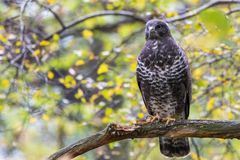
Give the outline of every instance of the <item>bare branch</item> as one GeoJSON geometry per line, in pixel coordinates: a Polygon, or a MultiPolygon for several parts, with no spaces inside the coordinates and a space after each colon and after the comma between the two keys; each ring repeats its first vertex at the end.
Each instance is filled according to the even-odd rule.
{"type": "Polygon", "coordinates": [[[31,2],[31,0],[25,0],[21,7],[20,16],[20,39],[23,43],[24,39],[24,33],[25,27],[24,23],[23,18],[24,13],[29,2],[31,2]]]}
{"type": "Polygon", "coordinates": [[[240,12],[240,8],[235,8],[233,9],[226,13],[228,14],[226,15],[230,15],[237,12],[240,12]]]}
{"type": "Polygon", "coordinates": [[[240,0],[210,0],[209,2],[205,4],[194,10],[190,11],[186,13],[175,17],[169,18],[165,21],[170,22],[172,22],[179,21],[190,18],[197,15],[198,14],[207,9],[214,6],[223,4],[227,4],[240,3],[240,0]]]}
{"type": "Polygon", "coordinates": [[[65,27],[65,25],[62,20],[57,13],[52,10],[53,9],[48,6],[43,4],[36,0],[35,2],[40,6],[48,10],[50,10],[48,11],[52,13],[52,14],[61,26],[63,30],[65,27]]]}
{"type": "Polygon", "coordinates": [[[179,121],[174,122],[176,123],[166,125],[160,122],[146,123],[135,124],[131,126],[124,126],[117,124],[110,124],[103,130],[91,136],[81,140],[66,147],[58,151],[50,156],[47,160],[66,159],[71,159],[86,152],[109,143],[126,139],[141,138],[150,138],[162,136],[171,137],[190,137],[207,138],[205,137],[230,139],[235,138],[240,139],[240,121],[225,121],[203,120],[183,120],[179,121]]]}
{"type": "Polygon", "coordinates": [[[191,143],[192,141],[193,146],[195,149],[197,156],[197,160],[201,160],[200,153],[199,149],[197,144],[193,138],[191,138],[191,143]]]}
{"type": "Polygon", "coordinates": [[[83,22],[89,19],[97,17],[110,15],[119,16],[123,16],[130,17],[136,19],[136,20],[141,22],[145,22],[145,19],[141,17],[136,15],[135,13],[127,11],[98,11],[100,12],[96,12],[85,16],[83,16],[76,20],[65,26],[65,28],[59,30],[53,34],[52,34],[45,38],[45,40],[48,40],[52,38],[54,34],[60,34],[66,30],[75,26],[78,24],[83,22]]]}
{"type": "MultiPolygon", "coordinates": [[[[83,16],[67,25],[61,29],[43,39],[48,40],[52,38],[54,34],[60,34],[64,32],[64,31],[77,25],[78,24],[83,22],[89,19],[102,16],[110,16],[108,15],[117,16],[123,16],[132,18],[136,20],[137,21],[144,23],[146,22],[146,18],[137,15],[133,12],[127,11],[110,11],[106,10],[108,11],[101,11],[97,12],[87,15],[83,16]]],[[[184,14],[170,18],[167,18],[166,21],[170,23],[173,22],[179,21],[193,17],[205,10],[211,7],[222,4],[227,4],[240,3],[240,0],[214,0],[205,4],[194,10],[187,12],[184,14]]]]}

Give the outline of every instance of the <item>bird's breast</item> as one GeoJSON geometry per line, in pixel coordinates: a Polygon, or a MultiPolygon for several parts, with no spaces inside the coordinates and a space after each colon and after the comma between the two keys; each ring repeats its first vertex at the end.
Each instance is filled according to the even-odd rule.
{"type": "Polygon", "coordinates": [[[137,71],[140,76],[141,77],[146,80],[149,80],[150,83],[159,83],[157,82],[166,83],[176,83],[182,80],[186,75],[186,71],[188,66],[183,56],[184,55],[178,55],[176,56],[168,56],[163,58],[159,57],[151,60],[146,60],[144,61],[138,60],[138,64],[137,71]]]}

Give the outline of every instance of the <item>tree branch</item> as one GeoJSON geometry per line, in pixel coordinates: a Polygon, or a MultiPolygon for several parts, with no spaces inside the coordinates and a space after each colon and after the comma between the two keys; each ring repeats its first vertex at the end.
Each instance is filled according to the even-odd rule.
{"type": "Polygon", "coordinates": [[[145,19],[142,17],[138,16],[134,13],[129,11],[98,11],[100,12],[96,12],[85,16],[83,16],[67,25],[63,28],[57,31],[53,34],[52,34],[45,38],[45,40],[48,40],[52,38],[54,34],[60,34],[66,30],[75,26],[78,24],[83,22],[89,19],[97,17],[110,15],[119,16],[124,16],[133,18],[138,21],[143,22],[145,23],[145,19]]]}
{"type": "Polygon", "coordinates": [[[228,14],[226,15],[230,15],[237,12],[240,12],[240,8],[235,8],[233,9],[226,13],[228,14]]]}
{"type": "Polygon", "coordinates": [[[207,3],[194,10],[188,12],[184,14],[170,18],[169,18],[165,21],[169,22],[173,22],[182,20],[190,18],[197,15],[198,14],[207,9],[214,6],[222,4],[227,4],[240,3],[240,0],[212,0],[207,3]]]}
{"type": "MultiPolygon", "coordinates": [[[[137,21],[144,23],[146,22],[146,18],[141,16],[136,15],[136,13],[128,11],[112,11],[106,10],[108,11],[101,11],[90,14],[83,16],[76,20],[66,25],[61,29],[43,39],[48,40],[52,38],[54,34],[60,34],[64,32],[64,31],[77,25],[89,19],[102,16],[106,16],[110,15],[115,16],[123,16],[132,18],[136,20],[137,21]]],[[[222,4],[227,4],[240,3],[240,0],[213,0],[203,5],[198,8],[181,15],[170,18],[167,18],[166,21],[170,23],[173,22],[179,21],[193,17],[205,10],[211,7],[222,4]]]]}
{"type": "Polygon", "coordinates": [[[62,28],[63,30],[65,27],[65,25],[62,20],[57,13],[52,10],[52,8],[39,2],[38,0],[34,1],[40,6],[48,10],[48,11],[52,13],[52,14],[58,22],[62,28]]]}
{"type": "Polygon", "coordinates": [[[51,155],[47,160],[66,159],[71,159],[86,152],[109,143],[126,139],[141,138],[150,138],[162,136],[171,137],[190,137],[207,138],[205,137],[214,138],[219,138],[230,139],[235,138],[240,139],[240,121],[231,121],[197,120],[180,120],[182,121],[177,121],[171,124],[165,125],[164,123],[158,122],[149,123],[143,122],[135,124],[131,126],[124,126],[117,124],[110,124],[103,130],[89,137],[85,138],[62,149],[51,155]]]}

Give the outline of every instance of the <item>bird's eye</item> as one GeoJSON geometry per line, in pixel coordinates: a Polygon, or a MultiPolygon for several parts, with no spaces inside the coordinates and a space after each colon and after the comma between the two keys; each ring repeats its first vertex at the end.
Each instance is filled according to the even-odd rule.
{"type": "Polygon", "coordinates": [[[156,31],[158,28],[159,30],[161,26],[160,25],[156,25],[155,27],[156,31]]]}

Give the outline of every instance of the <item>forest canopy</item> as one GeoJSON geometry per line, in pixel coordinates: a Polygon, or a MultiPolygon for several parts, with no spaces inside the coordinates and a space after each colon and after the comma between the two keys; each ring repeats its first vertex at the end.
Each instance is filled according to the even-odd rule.
{"type": "MultiPolygon", "coordinates": [[[[103,129],[110,123],[119,123],[123,124],[132,123],[147,116],[148,114],[139,91],[135,75],[138,56],[145,43],[144,29],[146,20],[157,18],[167,21],[173,36],[178,43],[185,51],[189,60],[192,76],[192,100],[189,119],[214,120],[237,120],[240,116],[240,86],[239,82],[240,62],[240,0],[184,0],[180,1],[174,0],[105,0],[101,1],[93,0],[70,0],[66,1],[54,0],[2,0],[0,4],[0,140],[0,159],[44,159],[61,148],[103,129]]],[[[165,159],[159,152],[158,139],[153,138],[149,139],[141,139],[127,140],[111,143],[91,151],[76,158],[80,160],[104,159],[125,160],[165,159]]],[[[203,139],[191,138],[191,153],[186,159],[192,160],[223,159],[229,159],[236,160],[240,159],[240,142],[234,139],[228,140],[209,138],[203,139]]]]}

